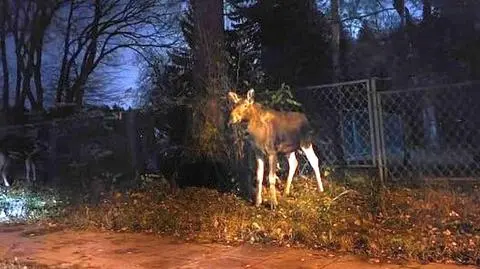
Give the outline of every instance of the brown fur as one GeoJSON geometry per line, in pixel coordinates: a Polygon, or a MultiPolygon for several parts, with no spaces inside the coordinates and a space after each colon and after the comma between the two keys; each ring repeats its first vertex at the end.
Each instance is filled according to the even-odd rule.
{"type": "MultiPolygon", "coordinates": [[[[248,126],[247,129],[253,140],[257,149],[257,166],[263,156],[268,156],[270,189],[272,197],[272,207],[276,206],[276,201],[274,181],[276,175],[277,153],[290,154],[301,148],[312,147],[312,130],[305,114],[297,112],[283,112],[270,109],[264,107],[253,100],[254,91],[250,90],[245,99],[241,98],[233,92],[229,92],[228,97],[235,105],[230,114],[230,119],[229,123],[232,124],[243,122],[247,122],[248,126]]],[[[258,199],[261,196],[257,196],[257,204],[262,203],[258,199]]],[[[264,178],[259,179],[261,184],[264,178]]]]}
{"type": "Polygon", "coordinates": [[[256,103],[251,105],[244,111],[233,110],[232,115],[239,113],[244,113],[243,121],[247,121],[248,125],[247,130],[251,135],[258,149],[262,150],[264,154],[275,153],[289,153],[294,151],[302,146],[307,145],[311,142],[311,129],[308,121],[306,117],[303,113],[293,112],[284,112],[268,109],[256,103]]]}

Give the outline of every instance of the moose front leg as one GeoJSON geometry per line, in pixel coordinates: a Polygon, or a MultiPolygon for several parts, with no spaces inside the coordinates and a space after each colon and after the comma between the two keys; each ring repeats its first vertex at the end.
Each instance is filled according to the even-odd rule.
{"type": "Polygon", "coordinates": [[[257,187],[256,191],[257,191],[255,203],[256,206],[260,206],[260,205],[262,202],[262,190],[264,174],[264,160],[259,156],[257,156],[257,168],[256,179],[257,187]]]}
{"type": "Polygon", "coordinates": [[[271,199],[271,208],[274,209],[277,205],[278,204],[276,194],[276,185],[275,187],[276,179],[276,167],[277,159],[276,154],[269,154],[268,158],[269,160],[269,184],[271,199]]]}
{"type": "Polygon", "coordinates": [[[4,184],[5,187],[9,187],[10,185],[7,179],[7,171],[9,164],[9,160],[6,155],[0,152],[0,170],[1,174],[4,184]]]}

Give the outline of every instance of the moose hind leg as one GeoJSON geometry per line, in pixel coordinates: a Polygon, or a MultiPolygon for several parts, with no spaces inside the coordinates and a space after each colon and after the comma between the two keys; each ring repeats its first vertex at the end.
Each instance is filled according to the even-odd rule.
{"type": "Polygon", "coordinates": [[[264,174],[264,161],[262,158],[258,157],[257,158],[257,168],[256,179],[257,187],[256,191],[257,191],[255,203],[256,206],[260,206],[260,205],[262,202],[262,190],[264,174]]]}
{"type": "Polygon", "coordinates": [[[10,185],[8,182],[6,174],[6,171],[3,170],[1,174],[2,174],[2,176],[4,183],[5,187],[9,187],[10,185]]]}
{"type": "Polygon", "coordinates": [[[278,204],[276,194],[276,185],[275,187],[276,179],[276,163],[277,161],[276,154],[269,154],[269,177],[268,175],[269,181],[269,186],[271,198],[271,208],[274,209],[277,205],[278,204]]]}
{"type": "Polygon", "coordinates": [[[295,152],[293,152],[289,154],[288,159],[289,170],[287,180],[286,186],[284,191],[284,195],[286,196],[290,194],[290,190],[292,181],[298,165],[298,163],[295,152]]]}
{"type": "Polygon", "coordinates": [[[1,174],[5,187],[9,187],[10,185],[7,179],[7,178],[8,160],[6,156],[0,153],[0,170],[1,174]]]}
{"type": "Polygon", "coordinates": [[[321,178],[319,166],[319,160],[313,149],[313,147],[311,143],[310,145],[306,147],[301,147],[314,171],[318,187],[318,192],[323,192],[324,190],[321,178]]]}

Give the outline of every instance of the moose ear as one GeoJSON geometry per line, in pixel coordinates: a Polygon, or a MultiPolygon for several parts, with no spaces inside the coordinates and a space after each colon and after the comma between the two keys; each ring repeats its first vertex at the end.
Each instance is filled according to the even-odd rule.
{"type": "Polygon", "coordinates": [[[239,96],[234,92],[229,92],[228,94],[228,98],[234,103],[238,103],[240,100],[239,96]]]}
{"type": "Polygon", "coordinates": [[[254,101],[254,90],[253,88],[251,89],[247,92],[247,101],[251,103],[255,102],[254,101]]]}

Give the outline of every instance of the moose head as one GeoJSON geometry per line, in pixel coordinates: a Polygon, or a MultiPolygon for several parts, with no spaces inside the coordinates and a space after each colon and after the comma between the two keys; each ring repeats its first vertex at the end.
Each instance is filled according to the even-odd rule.
{"type": "Polygon", "coordinates": [[[232,91],[228,93],[229,100],[233,102],[234,106],[230,114],[229,124],[233,124],[241,122],[249,119],[252,117],[254,101],[254,89],[250,89],[247,93],[246,98],[242,98],[232,91]]]}

